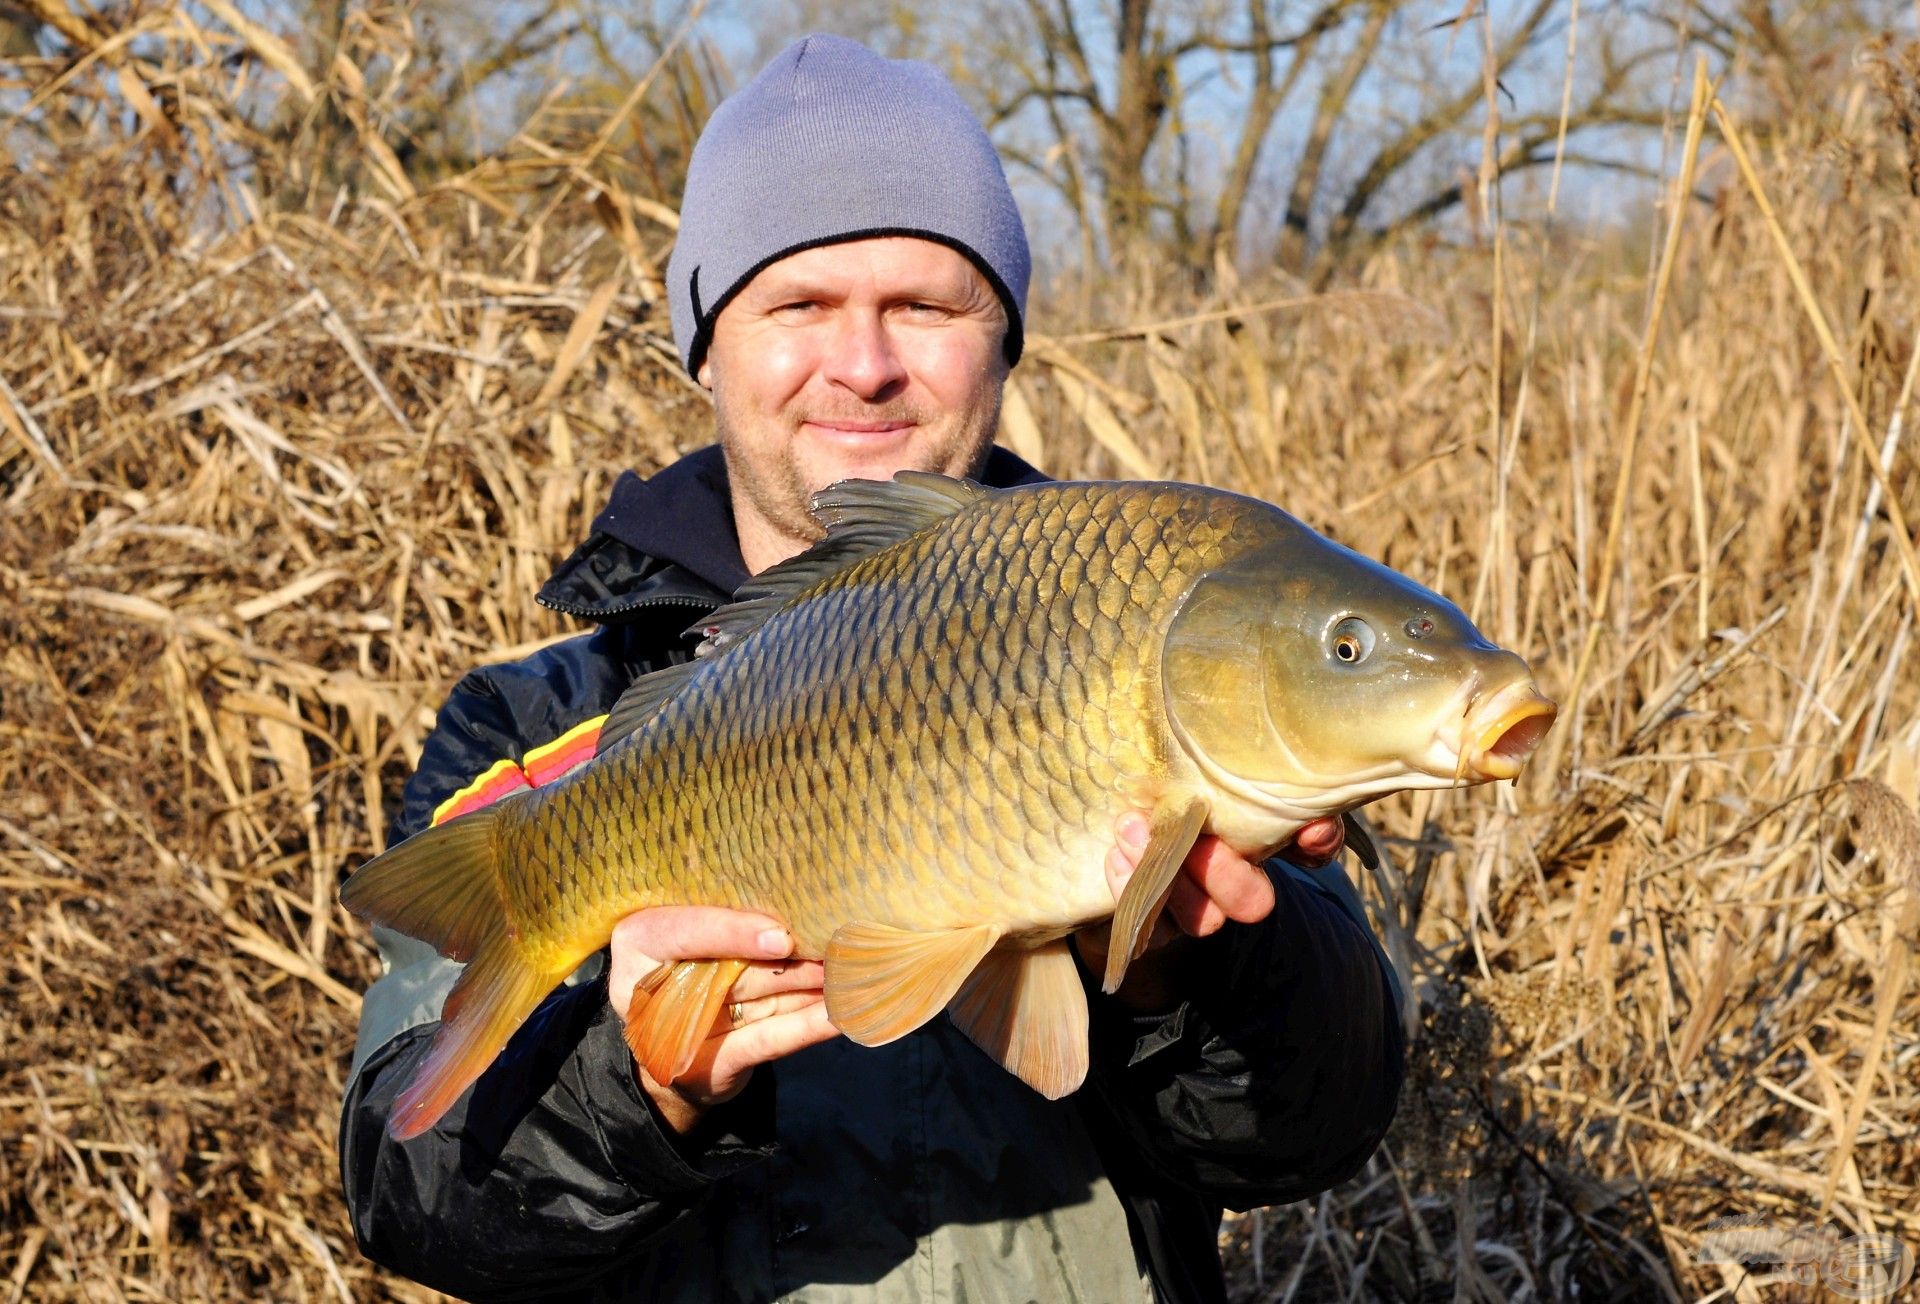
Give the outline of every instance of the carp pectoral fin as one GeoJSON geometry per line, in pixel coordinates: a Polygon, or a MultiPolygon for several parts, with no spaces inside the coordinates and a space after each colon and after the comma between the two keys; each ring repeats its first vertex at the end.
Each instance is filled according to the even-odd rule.
{"type": "Polygon", "coordinates": [[[1058,1099],[1077,1089],[1085,1079],[1089,1064],[1088,1005],[1076,964],[1063,938],[1029,951],[995,950],[982,960],[948,1008],[955,1025],[992,1058],[1049,1099],[1058,1099]]]}
{"type": "Polygon", "coordinates": [[[824,996],[830,1021],[853,1041],[866,1046],[879,1046],[910,1033],[942,1010],[1003,933],[999,925],[983,925],[931,932],[907,930],[872,923],[854,923],[841,926],[833,935],[826,950],[824,996]]]}
{"type": "Polygon", "coordinates": [[[745,960],[684,960],[660,966],[635,986],[626,1014],[625,1039],[636,1061],[661,1085],[669,1085],[691,1068],[701,1043],[708,1037],[734,984],[749,966],[745,960]]]}
{"type": "Polygon", "coordinates": [[[1131,962],[1145,950],[1154,926],[1172,891],[1183,864],[1211,813],[1207,801],[1196,796],[1164,803],[1150,815],[1150,839],[1117,904],[1113,919],[1102,990],[1110,995],[1118,989],[1131,962]]]}
{"type": "Polygon", "coordinates": [[[1345,847],[1355,853],[1366,868],[1375,872],[1381,868],[1381,857],[1370,824],[1355,810],[1346,812],[1341,816],[1345,835],[1345,847]]]}

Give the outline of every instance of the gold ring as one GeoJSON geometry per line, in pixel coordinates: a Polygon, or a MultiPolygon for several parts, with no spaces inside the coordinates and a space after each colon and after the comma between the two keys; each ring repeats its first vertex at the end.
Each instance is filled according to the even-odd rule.
{"type": "Polygon", "coordinates": [[[743,1008],[741,1003],[730,1003],[727,1008],[731,1023],[734,1028],[740,1027],[743,1022],[743,1008]]]}

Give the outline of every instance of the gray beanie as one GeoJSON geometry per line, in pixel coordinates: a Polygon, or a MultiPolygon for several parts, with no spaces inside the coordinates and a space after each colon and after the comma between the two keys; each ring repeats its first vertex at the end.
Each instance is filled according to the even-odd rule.
{"type": "Polygon", "coordinates": [[[1004,349],[1010,364],[1019,358],[1031,259],[1022,221],[994,147],[980,123],[945,77],[925,62],[885,59],[857,42],[815,34],[793,43],[716,110],[695,146],[688,169],[678,237],[669,262],[667,281],[676,344],[689,371],[698,374],[719,312],[759,271],[781,258],[812,247],[867,237],[913,235],[937,241],[965,255],[983,274],[1004,305],[1010,322],[1004,349]]]}

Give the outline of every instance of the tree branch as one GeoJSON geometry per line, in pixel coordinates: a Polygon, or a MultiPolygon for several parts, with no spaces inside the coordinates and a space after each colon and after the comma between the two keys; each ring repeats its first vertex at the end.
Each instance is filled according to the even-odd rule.
{"type": "MultiPolygon", "coordinates": [[[[1476,78],[1453,97],[1421,118],[1377,154],[1359,180],[1355,183],[1330,226],[1329,243],[1336,245],[1344,243],[1377,193],[1428,144],[1451,131],[1483,100],[1481,84],[1476,78]]],[[[1557,0],[1536,0],[1532,9],[1498,49],[1494,75],[1502,74],[1529,45],[1557,0]]]]}
{"type": "Polygon", "coordinates": [[[1339,69],[1323,82],[1298,168],[1289,191],[1278,258],[1283,268],[1298,269],[1305,261],[1310,216],[1318,194],[1326,157],[1335,128],[1345,114],[1357,84],[1376,54],[1395,6],[1388,0],[1373,0],[1361,33],[1339,69]]]}
{"type": "Polygon", "coordinates": [[[1297,39],[1272,39],[1266,0],[1247,0],[1250,38],[1245,47],[1255,52],[1252,94],[1227,175],[1216,203],[1211,242],[1216,251],[1230,250],[1236,237],[1254,173],[1278,110],[1286,103],[1317,50],[1321,35],[1337,26],[1360,0],[1334,0],[1322,7],[1297,39]],[[1274,83],[1273,54],[1286,47],[1294,52],[1283,79],[1274,83]]]}

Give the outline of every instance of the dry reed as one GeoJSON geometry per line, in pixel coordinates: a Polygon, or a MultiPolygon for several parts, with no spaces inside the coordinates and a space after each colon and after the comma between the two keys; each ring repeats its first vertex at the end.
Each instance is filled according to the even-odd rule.
{"type": "MultiPolygon", "coordinates": [[[[1613,240],[1505,226],[1497,283],[1490,248],[1385,251],[1319,296],[1260,277],[1199,297],[1116,281],[1101,322],[1042,321],[1008,397],[1006,439],[1060,475],[1153,474],[1215,481],[1262,495],[1454,596],[1565,693],[1560,766],[1495,790],[1393,799],[1372,812],[1388,861],[1362,883],[1408,983],[1413,1068],[1394,1135],[1362,1177],[1310,1203],[1230,1220],[1222,1235],[1240,1299],[1762,1298],[1753,1278],[1695,1261],[1708,1223],[1738,1213],[1920,1240],[1920,1003],[1912,973],[1920,904],[1920,676],[1896,517],[1920,518],[1912,423],[1920,237],[1908,194],[1920,57],[1890,47],[1804,116],[1744,145],[1741,175],[1709,132],[1695,185],[1709,196],[1674,230],[1658,345],[1645,314],[1648,275],[1613,240]],[[1618,431],[1638,432],[1629,482],[1618,431]]],[[[655,277],[673,217],[606,149],[614,124],[540,116],[469,173],[412,179],[375,130],[379,95],[349,49],[317,78],[273,35],[208,2],[218,26],[165,3],[143,9],[139,44],[69,18],[77,59],[18,63],[15,80],[61,127],[13,159],[0,190],[0,849],[0,1299],[425,1298],[358,1258],[335,1191],[335,1112],[371,950],[334,898],[341,875],[380,846],[390,800],[455,676],[566,632],[530,598],[624,467],[651,468],[708,438],[705,403],[674,367],[655,277]],[[355,125],[357,185],[310,204],[273,202],[276,161],[250,127],[269,96],[293,111],[325,95],[355,125]]]]}

